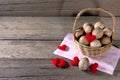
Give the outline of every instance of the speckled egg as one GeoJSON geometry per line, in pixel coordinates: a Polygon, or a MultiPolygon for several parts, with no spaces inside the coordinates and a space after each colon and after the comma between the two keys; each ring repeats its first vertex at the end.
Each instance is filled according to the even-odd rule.
{"type": "Polygon", "coordinates": [[[106,36],[103,36],[101,39],[101,43],[104,44],[109,44],[111,41],[110,37],[106,36]]]}
{"type": "Polygon", "coordinates": [[[100,39],[103,35],[103,30],[100,28],[95,28],[92,33],[92,35],[95,35],[97,39],[100,39]]]}
{"type": "Polygon", "coordinates": [[[103,31],[106,36],[111,37],[112,35],[112,30],[109,28],[105,28],[103,31]]]}
{"type": "Polygon", "coordinates": [[[92,47],[100,47],[102,45],[100,41],[99,40],[95,40],[91,42],[90,45],[92,47]]]}
{"type": "Polygon", "coordinates": [[[85,36],[81,36],[79,39],[79,43],[84,45],[88,45],[89,43],[86,38],[85,36]]]}
{"type": "Polygon", "coordinates": [[[85,57],[81,59],[78,64],[79,69],[84,71],[88,69],[89,67],[89,62],[88,58],[85,57]]]}
{"type": "Polygon", "coordinates": [[[75,37],[78,38],[84,33],[84,32],[83,28],[80,28],[76,30],[75,33],[75,37]]]}
{"type": "Polygon", "coordinates": [[[94,28],[99,28],[103,29],[105,26],[103,22],[97,22],[94,24],[94,28]]]}
{"type": "Polygon", "coordinates": [[[83,26],[84,31],[87,33],[91,33],[94,27],[91,23],[85,23],[83,26]]]}

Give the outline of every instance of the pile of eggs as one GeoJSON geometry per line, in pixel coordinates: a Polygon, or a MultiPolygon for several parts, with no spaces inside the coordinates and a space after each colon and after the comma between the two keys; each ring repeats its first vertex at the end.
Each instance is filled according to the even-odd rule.
{"type": "Polygon", "coordinates": [[[113,33],[111,29],[106,27],[105,26],[103,22],[97,22],[93,25],[90,23],[84,23],[82,27],[81,27],[75,31],[75,38],[77,39],[79,43],[87,46],[94,47],[100,47],[108,44],[111,43],[112,37],[112,33],[113,33]],[[87,40],[89,39],[86,38],[87,33],[88,34],[92,35],[90,36],[95,36],[95,39],[92,41],[91,42],[87,40]]]}

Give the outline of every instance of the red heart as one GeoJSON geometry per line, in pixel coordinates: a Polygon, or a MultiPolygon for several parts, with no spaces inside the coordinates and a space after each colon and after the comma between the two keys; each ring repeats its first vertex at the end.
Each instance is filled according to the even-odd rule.
{"type": "Polygon", "coordinates": [[[99,63],[93,63],[95,64],[91,64],[89,68],[90,68],[90,69],[93,73],[97,73],[97,69],[99,65],[97,64],[99,63]]]}
{"type": "Polygon", "coordinates": [[[65,60],[61,59],[59,65],[58,63],[58,67],[66,67],[67,66],[67,62],[65,60]]]}
{"type": "Polygon", "coordinates": [[[58,49],[65,51],[67,47],[65,44],[61,46],[58,46],[58,49]]]}
{"type": "Polygon", "coordinates": [[[52,63],[54,66],[58,66],[58,65],[60,62],[60,58],[54,58],[53,60],[52,58],[52,63]]]}
{"type": "Polygon", "coordinates": [[[71,61],[71,65],[74,66],[78,66],[78,62],[71,61]]]}
{"type": "Polygon", "coordinates": [[[74,66],[78,66],[79,61],[80,61],[78,57],[76,55],[71,62],[71,65],[74,66]]]}
{"type": "Polygon", "coordinates": [[[87,33],[86,36],[87,41],[90,42],[94,41],[96,38],[96,36],[94,35],[89,34],[91,33],[87,33]]]}
{"type": "Polygon", "coordinates": [[[98,63],[94,63],[93,66],[96,68],[99,66],[98,63]]]}

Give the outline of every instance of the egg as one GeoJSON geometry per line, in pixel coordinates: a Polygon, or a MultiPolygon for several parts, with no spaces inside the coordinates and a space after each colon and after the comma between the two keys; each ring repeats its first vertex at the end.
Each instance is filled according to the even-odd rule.
{"type": "Polygon", "coordinates": [[[84,45],[88,45],[89,43],[86,38],[85,36],[81,36],[79,39],[79,43],[84,45]]]}
{"type": "Polygon", "coordinates": [[[105,26],[103,22],[97,22],[94,24],[94,28],[98,28],[98,27],[102,29],[105,27],[105,26]]]}
{"type": "Polygon", "coordinates": [[[108,36],[103,36],[101,39],[101,43],[104,44],[108,44],[112,41],[111,40],[108,36]]]}
{"type": "Polygon", "coordinates": [[[105,28],[103,31],[103,32],[106,36],[111,37],[112,35],[112,30],[109,28],[105,28]]]}
{"type": "Polygon", "coordinates": [[[103,35],[103,30],[100,28],[96,28],[92,31],[92,35],[95,35],[97,39],[100,39],[103,35]]]}
{"type": "Polygon", "coordinates": [[[87,33],[91,33],[94,27],[93,26],[91,23],[85,23],[83,26],[84,31],[87,33]]]}
{"type": "Polygon", "coordinates": [[[88,69],[89,67],[89,62],[88,58],[85,57],[81,59],[78,64],[79,69],[84,71],[88,69]]]}
{"type": "Polygon", "coordinates": [[[90,25],[91,25],[93,24],[87,22],[83,24],[83,27],[90,25]]]}
{"type": "Polygon", "coordinates": [[[78,38],[84,33],[84,32],[83,28],[80,28],[76,30],[75,33],[75,37],[78,38]]]}
{"type": "Polygon", "coordinates": [[[100,41],[96,39],[97,40],[92,41],[90,44],[91,47],[100,47],[101,46],[101,42],[100,41]]]}

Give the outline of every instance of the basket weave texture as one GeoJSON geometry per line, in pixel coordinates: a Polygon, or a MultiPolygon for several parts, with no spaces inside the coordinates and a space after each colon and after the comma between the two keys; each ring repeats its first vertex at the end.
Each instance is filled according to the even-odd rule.
{"type": "Polygon", "coordinates": [[[109,11],[105,9],[101,8],[88,8],[81,10],[76,17],[73,25],[73,30],[74,42],[76,47],[80,52],[86,56],[93,57],[97,57],[102,55],[108,51],[112,45],[113,41],[113,39],[116,29],[116,19],[114,15],[109,11]],[[104,46],[100,47],[92,47],[84,45],[79,43],[75,37],[75,31],[77,28],[78,20],[79,20],[81,15],[86,12],[88,12],[89,11],[100,11],[104,12],[108,14],[112,17],[113,22],[113,26],[112,30],[113,34],[112,35],[112,39],[111,43],[108,44],[104,46]]]}

